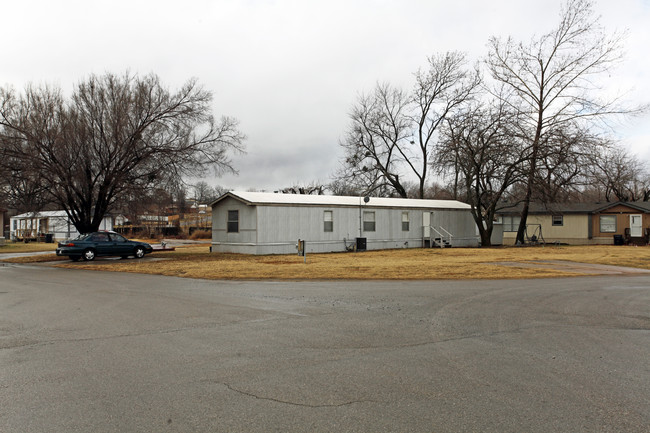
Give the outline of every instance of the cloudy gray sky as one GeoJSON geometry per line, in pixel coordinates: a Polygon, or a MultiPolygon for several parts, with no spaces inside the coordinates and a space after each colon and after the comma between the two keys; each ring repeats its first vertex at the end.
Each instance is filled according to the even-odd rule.
{"type": "MultiPolygon", "coordinates": [[[[527,0],[374,0],[226,0],[142,1],[0,0],[3,39],[0,84],[23,88],[28,82],[57,84],[69,94],[73,86],[91,73],[117,72],[156,73],[173,90],[192,76],[214,94],[214,114],[237,117],[247,138],[247,154],[233,159],[240,175],[205,179],[210,183],[236,189],[272,189],[314,181],[328,182],[342,155],[338,145],[348,123],[348,111],[359,93],[370,90],[379,80],[410,88],[412,73],[426,64],[427,55],[453,50],[466,52],[473,61],[485,56],[487,39],[493,35],[529,40],[532,35],[545,33],[556,24],[562,0],[531,1],[527,0]]],[[[630,101],[650,102],[650,0],[597,0],[596,10],[609,30],[628,30],[625,62],[612,76],[608,86],[630,91],[630,101]]],[[[650,115],[628,121],[617,130],[621,141],[644,159],[650,160],[650,115]]]]}

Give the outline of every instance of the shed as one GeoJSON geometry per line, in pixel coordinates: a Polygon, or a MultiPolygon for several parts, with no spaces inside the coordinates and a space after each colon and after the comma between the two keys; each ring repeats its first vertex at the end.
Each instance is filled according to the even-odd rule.
{"type": "MultiPolygon", "coordinates": [[[[10,233],[11,239],[20,241],[29,240],[45,239],[46,235],[52,235],[52,240],[55,241],[73,238],[78,236],[79,234],[75,227],[71,222],[65,211],[52,211],[30,212],[14,216],[10,218],[10,233]]],[[[112,217],[106,217],[101,221],[100,230],[113,230],[112,217]]]]}
{"type": "Polygon", "coordinates": [[[298,239],[306,242],[306,252],[333,252],[351,250],[373,250],[395,248],[412,248],[436,246],[450,246],[459,247],[478,246],[479,241],[469,205],[453,200],[429,200],[371,197],[367,201],[360,197],[244,192],[228,192],[212,203],[212,251],[254,254],[285,254],[296,253],[298,239]]]}

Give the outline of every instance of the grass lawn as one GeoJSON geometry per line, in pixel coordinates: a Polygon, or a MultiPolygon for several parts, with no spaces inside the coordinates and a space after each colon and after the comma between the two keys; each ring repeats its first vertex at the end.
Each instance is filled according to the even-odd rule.
{"type": "Polygon", "coordinates": [[[57,243],[29,242],[30,243],[18,242],[8,242],[0,246],[0,254],[7,253],[21,253],[50,251],[54,251],[57,247],[57,243]]]}
{"type": "Polygon", "coordinates": [[[172,252],[155,252],[147,257],[159,260],[115,260],[99,259],[93,262],[73,262],[50,255],[9,260],[13,262],[34,262],[60,259],[57,267],[154,274],[192,278],[215,279],[325,280],[330,279],[370,279],[393,280],[533,278],[586,275],[578,271],[526,267],[527,262],[557,260],[650,269],[650,247],[618,246],[557,246],[535,247],[468,248],[387,250],[350,253],[308,254],[306,263],[296,255],[252,256],[237,254],[209,254],[209,244],[199,246],[181,247],[172,252]],[[503,266],[500,262],[515,262],[515,266],[503,266]]]}

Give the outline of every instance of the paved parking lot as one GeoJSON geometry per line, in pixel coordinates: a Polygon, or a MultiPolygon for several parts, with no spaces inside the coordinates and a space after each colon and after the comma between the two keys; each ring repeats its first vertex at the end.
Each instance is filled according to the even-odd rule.
{"type": "Polygon", "coordinates": [[[0,431],[9,432],[317,431],[528,432],[648,431],[650,418],[650,279],[647,275],[511,281],[347,282],[224,282],[50,268],[44,266],[0,265],[0,431]]]}

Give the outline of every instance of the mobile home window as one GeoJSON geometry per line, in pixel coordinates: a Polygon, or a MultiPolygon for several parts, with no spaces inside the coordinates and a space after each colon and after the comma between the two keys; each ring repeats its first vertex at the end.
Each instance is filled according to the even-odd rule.
{"type": "Polygon", "coordinates": [[[364,211],[363,216],[363,230],[369,232],[374,232],[375,230],[375,212],[368,211],[364,211]]]}
{"type": "Polygon", "coordinates": [[[409,213],[407,212],[402,212],[402,231],[409,231],[409,213]]]}
{"type": "Polygon", "coordinates": [[[600,233],[616,233],[616,215],[600,215],[600,233]]]}
{"type": "Polygon", "coordinates": [[[552,218],[552,226],[563,226],[563,216],[561,215],[553,215],[552,218]]]}
{"type": "Polygon", "coordinates": [[[238,210],[229,210],[228,212],[227,231],[229,233],[235,233],[239,232],[239,215],[238,210]]]}
{"type": "Polygon", "coordinates": [[[324,232],[333,232],[333,211],[329,210],[331,211],[324,211],[324,232]]]}

